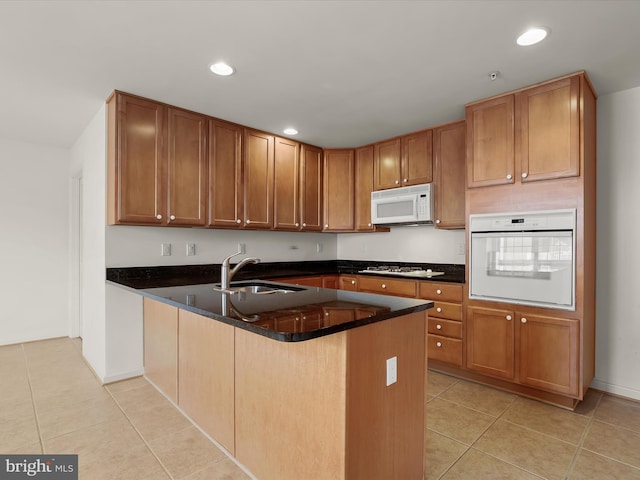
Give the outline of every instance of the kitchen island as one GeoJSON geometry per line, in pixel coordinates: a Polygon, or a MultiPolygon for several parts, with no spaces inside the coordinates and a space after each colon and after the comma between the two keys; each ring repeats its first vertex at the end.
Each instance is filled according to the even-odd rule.
{"type": "Polygon", "coordinates": [[[221,293],[209,284],[144,289],[136,291],[144,296],[145,375],[189,417],[258,479],[422,479],[424,470],[424,418],[426,355],[426,310],[434,305],[429,301],[275,283],[251,281],[274,288],[276,293],[221,293]]]}

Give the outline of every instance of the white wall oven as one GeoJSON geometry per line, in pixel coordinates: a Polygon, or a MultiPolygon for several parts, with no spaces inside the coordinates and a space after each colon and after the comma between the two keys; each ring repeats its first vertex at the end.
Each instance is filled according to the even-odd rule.
{"type": "Polygon", "coordinates": [[[558,210],[518,213],[470,215],[469,222],[470,247],[469,298],[569,310],[575,310],[576,209],[558,210]]]}

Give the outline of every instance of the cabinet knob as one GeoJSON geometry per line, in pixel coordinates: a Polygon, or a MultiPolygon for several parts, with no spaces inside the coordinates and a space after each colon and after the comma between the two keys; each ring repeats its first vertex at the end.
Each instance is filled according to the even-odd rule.
{"type": "Polygon", "coordinates": [[[524,317],[521,318],[521,323],[525,324],[527,323],[527,319],[524,317]]]}
{"type": "Polygon", "coordinates": [[[409,180],[406,178],[402,180],[404,181],[403,182],[405,183],[409,180]]]}
{"type": "Polygon", "coordinates": [[[240,224],[241,222],[240,218],[239,220],[238,218],[236,221],[237,224],[240,224]]]}
{"type": "Polygon", "coordinates": [[[507,315],[506,318],[507,321],[511,321],[512,320],[512,316],[511,315],[507,315]]]}
{"type": "Polygon", "coordinates": [[[356,281],[354,280],[352,280],[351,283],[353,285],[355,285],[356,281]]]}
{"type": "Polygon", "coordinates": [[[437,289],[436,291],[436,295],[437,293],[438,295],[442,294],[442,290],[441,289],[437,289]]]}
{"type": "Polygon", "coordinates": [[[329,226],[330,225],[326,224],[325,223],[324,228],[329,228],[329,226]]]}
{"type": "Polygon", "coordinates": [[[381,287],[384,289],[386,289],[386,284],[382,284],[381,287]]]}
{"type": "Polygon", "coordinates": [[[170,218],[171,222],[172,221],[176,219],[175,215],[171,215],[170,218]]]}
{"type": "Polygon", "coordinates": [[[396,185],[400,183],[399,180],[396,180],[395,183],[396,185]]]}
{"type": "Polygon", "coordinates": [[[297,227],[300,225],[297,221],[295,224],[296,228],[297,227]]]}
{"type": "Polygon", "coordinates": [[[511,174],[507,174],[506,177],[507,180],[511,180],[512,179],[512,175],[511,174]]]}
{"type": "Polygon", "coordinates": [[[251,222],[248,218],[245,223],[248,224],[252,223],[251,222]]]}
{"type": "Polygon", "coordinates": [[[439,220],[438,218],[435,223],[438,224],[442,223],[441,222],[440,218],[439,220]]]}
{"type": "Polygon", "coordinates": [[[441,307],[437,307],[436,310],[439,314],[440,313],[442,312],[442,308],[441,307]]]}
{"type": "Polygon", "coordinates": [[[159,215],[156,215],[156,217],[158,220],[162,220],[162,218],[163,218],[161,214],[157,214],[159,215]]]}
{"type": "Polygon", "coordinates": [[[439,324],[437,324],[436,327],[439,331],[440,330],[442,329],[442,326],[439,324]]]}
{"type": "Polygon", "coordinates": [[[521,174],[522,178],[527,178],[528,174],[525,172],[524,172],[521,174]]]}
{"type": "Polygon", "coordinates": [[[370,223],[368,223],[367,226],[370,227],[373,225],[370,223]]]}
{"type": "Polygon", "coordinates": [[[438,348],[442,347],[442,344],[439,340],[437,343],[436,341],[436,345],[438,348]]]}
{"type": "Polygon", "coordinates": [[[303,223],[302,226],[305,227],[306,227],[306,223],[303,223]]]}

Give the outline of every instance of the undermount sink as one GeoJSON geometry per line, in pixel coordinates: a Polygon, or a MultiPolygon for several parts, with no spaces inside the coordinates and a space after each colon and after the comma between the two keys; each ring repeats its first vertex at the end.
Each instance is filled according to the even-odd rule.
{"type": "Polygon", "coordinates": [[[230,285],[230,287],[226,289],[222,288],[220,284],[213,285],[214,290],[230,294],[246,293],[259,295],[272,294],[282,294],[291,293],[304,290],[304,288],[289,286],[270,285],[263,283],[235,283],[230,285]]]}

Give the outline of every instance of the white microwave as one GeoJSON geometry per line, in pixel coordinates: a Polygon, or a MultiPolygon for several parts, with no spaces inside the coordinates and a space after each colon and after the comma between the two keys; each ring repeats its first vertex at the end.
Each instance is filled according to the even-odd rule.
{"type": "Polygon", "coordinates": [[[433,224],[432,184],[423,184],[418,185],[371,192],[371,218],[374,225],[386,226],[403,225],[428,225],[433,224]]]}

